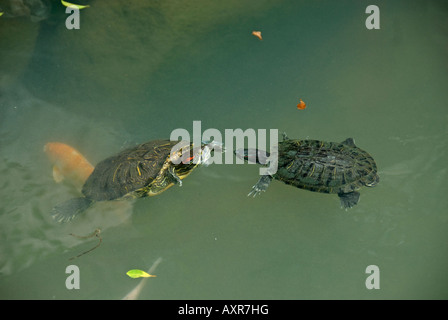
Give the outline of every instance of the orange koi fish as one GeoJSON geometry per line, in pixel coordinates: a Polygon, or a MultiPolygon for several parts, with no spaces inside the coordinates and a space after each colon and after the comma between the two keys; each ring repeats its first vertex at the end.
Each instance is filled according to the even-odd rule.
{"type": "Polygon", "coordinates": [[[259,39],[259,40],[263,40],[261,35],[261,31],[252,31],[252,35],[253,35],[259,39]]]}
{"type": "Polygon", "coordinates": [[[301,98],[300,101],[297,106],[298,109],[301,110],[302,110],[306,108],[306,106],[305,102],[301,101],[303,100],[301,98]]]}
{"type": "Polygon", "coordinates": [[[89,176],[93,172],[94,168],[77,150],[70,146],[59,142],[51,142],[44,145],[44,150],[53,165],[53,178],[58,183],[62,182],[65,178],[76,187],[81,188],[84,183],[89,176]]]}

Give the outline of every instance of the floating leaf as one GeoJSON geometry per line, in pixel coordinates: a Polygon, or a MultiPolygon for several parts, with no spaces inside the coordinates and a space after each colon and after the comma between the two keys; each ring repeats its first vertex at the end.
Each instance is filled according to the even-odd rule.
{"type": "Polygon", "coordinates": [[[136,278],[145,277],[143,278],[152,277],[156,277],[155,275],[151,275],[147,273],[144,271],[137,269],[131,269],[133,270],[129,270],[126,274],[130,277],[132,278],[136,278]]]}
{"type": "Polygon", "coordinates": [[[83,9],[91,6],[87,5],[80,5],[74,4],[61,0],[61,2],[64,6],[75,9],[83,9]]]}
{"type": "Polygon", "coordinates": [[[259,40],[263,40],[262,38],[261,31],[252,31],[252,35],[253,35],[259,39],[259,40]]]}
{"type": "Polygon", "coordinates": [[[4,13],[5,12],[0,12],[0,16],[2,16],[4,13]]]}
{"type": "Polygon", "coordinates": [[[301,100],[303,99],[300,99],[300,101],[297,106],[297,109],[302,110],[306,108],[306,103],[301,100]]]}

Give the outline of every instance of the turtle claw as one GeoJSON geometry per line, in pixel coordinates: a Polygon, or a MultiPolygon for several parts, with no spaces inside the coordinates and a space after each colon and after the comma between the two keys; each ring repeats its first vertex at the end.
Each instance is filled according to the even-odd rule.
{"type": "Polygon", "coordinates": [[[259,193],[260,195],[261,191],[266,191],[264,190],[259,189],[255,184],[252,189],[248,194],[247,196],[250,197],[251,195],[254,199],[259,193]]]}
{"type": "Polygon", "coordinates": [[[269,186],[270,182],[272,181],[272,177],[268,175],[263,175],[258,181],[252,188],[251,192],[247,195],[254,197],[262,192],[262,191],[265,192],[269,186]]]}
{"type": "Polygon", "coordinates": [[[180,188],[182,185],[182,181],[179,176],[175,173],[174,167],[170,167],[168,170],[168,171],[171,175],[174,181],[174,185],[175,184],[179,185],[180,188]]]}
{"type": "Polygon", "coordinates": [[[176,175],[173,176],[175,180],[175,184],[177,184],[180,188],[182,185],[182,180],[176,175]]]}
{"type": "Polygon", "coordinates": [[[355,206],[359,201],[360,196],[359,192],[350,192],[348,193],[342,193],[338,194],[341,203],[341,207],[346,210],[351,208],[355,206]]]}
{"type": "Polygon", "coordinates": [[[53,208],[51,213],[53,219],[59,223],[65,223],[70,221],[83,212],[89,208],[94,201],[85,197],[80,197],[78,198],[70,199],[64,202],[57,205],[53,208]]]}

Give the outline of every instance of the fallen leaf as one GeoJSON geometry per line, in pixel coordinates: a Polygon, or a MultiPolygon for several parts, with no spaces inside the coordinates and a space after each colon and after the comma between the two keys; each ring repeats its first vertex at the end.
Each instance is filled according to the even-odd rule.
{"type": "Polygon", "coordinates": [[[301,98],[300,101],[297,106],[298,109],[301,110],[302,110],[306,108],[306,106],[305,102],[301,101],[303,100],[301,98]]]}
{"type": "Polygon", "coordinates": [[[252,31],[252,35],[253,35],[259,39],[259,40],[263,40],[261,35],[261,31],[252,31]]]}
{"type": "Polygon", "coordinates": [[[133,269],[131,270],[130,270],[126,273],[129,277],[134,278],[139,278],[143,277],[145,278],[152,277],[156,277],[155,275],[151,275],[147,273],[144,271],[137,269],[133,269]]]}
{"type": "Polygon", "coordinates": [[[80,5],[74,4],[61,0],[61,2],[64,6],[75,9],[82,9],[90,7],[89,5],[80,5]]]}

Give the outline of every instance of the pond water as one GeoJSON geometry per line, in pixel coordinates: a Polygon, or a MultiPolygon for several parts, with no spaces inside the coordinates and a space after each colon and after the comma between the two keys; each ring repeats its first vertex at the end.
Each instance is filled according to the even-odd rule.
{"type": "MultiPolygon", "coordinates": [[[[59,1],[51,1],[51,9],[42,19],[4,14],[0,19],[0,199],[0,299],[121,299],[140,282],[125,275],[129,269],[148,270],[159,257],[163,259],[141,292],[139,299],[448,299],[448,171],[448,144],[447,79],[448,30],[446,1],[374,1],[380,11],[380,29],[366,29],[368,1],[180,1],[98,1],[78,1],[91,6],[80,11],[80,28],[68,30],[65,23],[69,15],[59,1]],[[352,136],[358,146],[373,155],[379,168],[380,182],[375,188],[362,188],[360,203],[349,211],[340,208],[338,196],[306,191],[273,180],[267,192],[254,198],[246,196],[258,178],[258,166],[246,164],[214,164],[196,169],[180,187],[175,186],[155,197],[126,201],[98,203],[70,223],[57,224],[49,214],[55,205],[80,193],[68,183],[55,183],[43,145],[55,140],[77,148],[93,165],[124,148],[154,139],[167,138],[176,127],[192,132],[193,121],[201,121],[202,129],[277,129],[292,138],[342,141],[352,136]],[[80,289],[66,289],[66,267],[75,264],[80,270],[80,289]],[[380,289],[366,289],[367,266],[378,266],[380,289]],[[73,260],[69,259],[96,246],[99,238],[79,239],[69,234],[88,235],[97,228],[101,229],[101,246],[73,260]],[[296,109],[300,98],[308,104],[305,110],[296,109]],[[252,30],[261,30],[263,41],[252,36],[252,30]]],[[[0,8],[7,12],[8,1],[1,1],[0,8]]]]}

